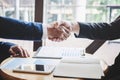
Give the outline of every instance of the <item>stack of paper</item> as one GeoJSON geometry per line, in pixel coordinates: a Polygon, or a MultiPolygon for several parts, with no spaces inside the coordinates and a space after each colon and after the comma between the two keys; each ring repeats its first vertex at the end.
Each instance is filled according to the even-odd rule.
{"type": "Polygon", "coordinates": [[[46,46],[42,46],[44,47],[40,47],[37,51],[35,55],[32,57],[37,58],[53,58],[60,59],[64,57],[79,57],[84,55],[85,51],[85,49],[83,48],[79,48],[65,47],[58,47],[50,46],[52,47],[46,46]]]}
{"type": "Polygon", "coordinates": [[[89,57],[81,57],[79,58],[65,58],[61,60],[61,61],[56,67],[53,74],[54,76],[65,77],[81,78],[88,78],[97,79],[101,79],[101,76],[104,76],[104,74],[100,64],[100,62],[97,58],[89,57]]]}

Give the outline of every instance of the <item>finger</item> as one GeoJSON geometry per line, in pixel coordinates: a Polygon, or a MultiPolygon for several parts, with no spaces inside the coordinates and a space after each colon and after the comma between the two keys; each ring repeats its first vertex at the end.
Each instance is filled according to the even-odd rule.
{"type": "Polygon", "coordinates": [[[14,46],[10,48],[12,49],[10,51],[13,56],[18,56],[20,52],[19,47],[18,46],[14,46]]]}
{"type": "Polygon", "coordinates": [[[68,38],[70,35],[70,33],[65,33],[62,35],[66,38],[68,38]]]}
{"type": "Polygon", "coordinates": [[[63,31],[58,29],[59,28],[53,28],[49,29],[48,33],[48,37],[52,37],[50,38],[54,37],[58,37],[62,35],[61,34],[63,33],[63,31]]]}
{"type": "Polygon", "coordinates": [[[27,50],[24,50],[25,53],[25,57],[30,57],[29,52],[28,54],[27,50]]]}
{"type": "Polygon", "coordinates": [[[12,49],[9,51],[12,56],[15,57],[16,55],[16,54],[12,49]]]}
{"type": "Polygon", "coordinates": [[[53,38],[54,43],[55,42],[59,42],[60,40],[60,38],[53,38]]]}
{"type": "Polygon", "coordinates": [[[64,26],[61,27],[64,32],[68,34],[70,34],[70,30],[68,29],[64,26]]]}
{"type": "Polygon", "coordinates": [[[72,26],[70,22],[65,21],[61,21],[59,25],[62,26],[66,27],[67,29],[71,31],[72,30],[72,26]]]}
{"type": "Polygon", "coordinates": [[[56,38],[51,37],[47,38],[52,41],[56,41],[56,38]]]}
{"type": "Polygon", "coordinates": [[[26,49],[23,49],[21,46],[21,57],[30,57],[30,56],[26,49]]]}
{"type": "Polygon", "coordinates": [[[49,40],[56,42],[64,41],[60,38],[49,38],[49,40]]]}
{"type": "Polygon", "coordinates": [[[15,57],[20,57],[20,55],[18,54],[16,54],[11,56],[15,57]]]}
{"type": "Polygon", "coordinates": [[[61,34],[63,35],[59,38],[62,40],[66,40],[68,38],[65,34],[61,34]]]}
{"type": "Polygon", "coordinates": [[[61,37],[65,39],[69,37],[70,35],[70,31],[69,31],[64,27],[62,27],[62,29],[63,33],[62,33],[61,37]]]}
{"type": "Polygon", "coordinates": [[[63,34],[62,38],[60,39],[65,40],[69,37],[67,35],[63,34]]]}
{"type": "Polygon", "coordinates": [[[26,49],[25,52],[28,58],[29,56],[30,58],[30,55],[26,49]]]}
{"type": "Polygon", "coordinates": [[[22,54],[22,57],[28,57],[28,55],[26,54],[29,54],[25,51],[27,50],[25,50],[22,48],[21,48],[23,56],[22,54]]]}
{"type": "Polygon", "coordinates": [[[17,57],[24,57],[24,52],[21,46],[19,46],[13,49],[14,51],[15,53],[16,51],[17,57]]]}
{"type": "Polygon", "coordinates": [[[57,28],[58,26],[58,22],[54,22],[54,27],[57,28]]]}
{"type": "Polygon", "coordinates": [[[64,37],[64,34],[60,35],[62,36],[56,37],[55,37],[49,39],[55,42],[59,42],[67,39],[65,35],[64,37]]]}
{"type": "Polygon", "coordinates": [[[20,47],[16,49],[18,49],[18,51],[19,57],[23,57],[24,55],[23,49],[20,47]]]}
{"type": "Polygon", "coordinates": [[[62,30],[62,33],[66,34],[66,37],[69,37],[70,35],[70,29],[69,29],[64,26],[59,26],[58,30],[59,29],[61,32],[62,30]]]}
{"type": "Polygon", "coordinates": [[[58,38],[57,37],[56,42],[60,42],[64,40],[60,39],[62,38],[58,38]]]}

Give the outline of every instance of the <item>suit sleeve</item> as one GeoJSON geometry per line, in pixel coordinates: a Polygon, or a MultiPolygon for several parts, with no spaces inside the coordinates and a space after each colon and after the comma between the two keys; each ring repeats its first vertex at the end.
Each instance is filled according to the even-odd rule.
{"type": "Polygon", "coordinates": [[[15,45],[15,44],[7,42],[0,42],[0,55],[1,53],[0,58],[0,62],[2,62],[2,61],[10,56],[9,50],[11,46],[15,45]]]}
{"type": "Polygon", "coordinates": [[[84,23],[78,22],[80,26],[80,30],[79,35],[75,35],[76,37],[81,38],[97,39],[104,40],[111,40],[120,38],[120,19],[116,20],[113,22],[109,24],[107,23],[84,23]]]}
{"type": "Polygon", "coordinates": [[[16,39],[29,40],[41,40],[43,33],[42,24],[41,23],[33,22],[27,22],[14,19],[2,17],[0,17],[0,37],[10,39],[8,38],[12,39],[16,39]]]}

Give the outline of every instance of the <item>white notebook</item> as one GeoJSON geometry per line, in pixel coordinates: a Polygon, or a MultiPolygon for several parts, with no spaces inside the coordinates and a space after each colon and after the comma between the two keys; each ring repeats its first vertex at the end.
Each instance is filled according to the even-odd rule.
{"type": "Polygon", "coordinates": [[[64,57],[79,57],[84,55],[85,51],[85,49],[83,48],[78,48],[64,47],[57,47],[51,46],[53,47],[44,46],[42,47],[40,47],[37,51],[33,57],[37,58],[41,57],[39,58],[54,58],[58,59],[56,58],[60,59],[64,57]]]}
{"type": "Polygon", "coordinates": [[[63,58],[61,61],[56,67],[53,73],[54,76],[61,77],[67,77],[78,78],[82,78],[97,79],[101,79],[102,75],[103,77],[104,75],[102,68],[100,64],[100,61],[98,59],[90,57],[88,57],[84,56],[86,57],[76,58],[63,58]]]}

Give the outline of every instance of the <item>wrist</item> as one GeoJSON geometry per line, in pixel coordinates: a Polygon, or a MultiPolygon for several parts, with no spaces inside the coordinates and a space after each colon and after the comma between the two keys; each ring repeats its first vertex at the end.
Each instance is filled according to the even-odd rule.
{"type": "Polygon", "coordinates": [[[73,33],[78,34],[79,34],[80,28],[79,24],[77,23],[79,22],[71,22],[72,27],[71,25],[72,31],[73,33]]]}

